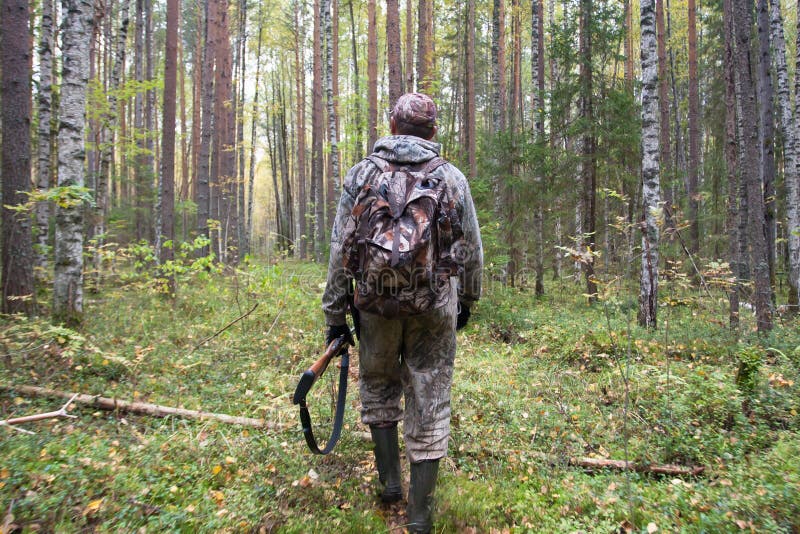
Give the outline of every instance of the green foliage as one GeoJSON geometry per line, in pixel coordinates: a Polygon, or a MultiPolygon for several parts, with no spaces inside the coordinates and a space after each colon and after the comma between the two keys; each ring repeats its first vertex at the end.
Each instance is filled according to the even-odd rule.
{"type": "MultiPolygon", "coordinates": [[[[324,266],[283,261],[273,264],[249,263],[225,275],[194,265],[194,253],[208,245],[203,238],[176,248],[176,275],[182,287],[174,299],[162,299],[153,249],[138,245],[116,251],[115,269],[87,303],[83,331],[55,327],[42,319],[0,316],[0,384],[23,384],[265,419],[269,425],[258,429],[201,421],[104,412],[82,404],[70,409],[78,417],[25,424],[36,436],[0,428],[0,501],[13,506],[14,522],[21,531],[176,531],[369,532],[386,530],[403,522],[396,509],[381,508],[375,496],[377,482],[366,428],[359,422],[357,383],[351,380],[343,437],[332,456],[317,458],[307,453],[290,395],[299,376],[320,351],[325,328],[319,306],[324,283],[324,266]],[[221,330],[257,303],[261,305],[239,323],[221,330]]],[[[778,326],[772,338],[733,340],[725,325],[712,322],[720,311],[675,287],[672,298],[685,304],[660,308],[669,329],[654,332],[633,326],[635,294],[620,280],[606,283],[599,306],[590,307],[569,282],[548,283],[546,298],[490,280],[468,326],[460,333],[452,400],[452,438],[437,490],[437,532],[548,532],[646,530],[652,522],[660,531],[725,532],[751,528],[756,531],[789,532],[800,527],[800,470],[795,459],[800,453],[800,330],[795,322],[778,326]],[[699,477],[661,477],[614,471],[588,473],[568,465],[570,457],[628,459],[637,463],[704,464],[708,471],[699,477]],[[736,381],[739,362],[757,361],[747,394],[736,381]]],[[[29,398],[4,388],[0,393],[3,418],[55,410],[63,400],[29,398]]],[[[321,392],[337,375],[333,367],[322,377],[321,392]]],[[[743,315],[743,327],[748,331],[755,320],[743,315]]],[[[322,439],[330,426],[318,426],[322,439]]]]}

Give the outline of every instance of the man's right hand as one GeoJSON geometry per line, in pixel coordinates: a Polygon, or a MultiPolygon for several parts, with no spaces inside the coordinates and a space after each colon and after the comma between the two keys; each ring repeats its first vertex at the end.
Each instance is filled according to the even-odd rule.
{"type": "Polygon", "coordinates": [[[334,340],[345,334],[349,343],[354,346],[355,344],[349,327],[345,324],[343,325],[333,325],[329,326],[326,338],[326,346],[331,344],[330,343],[334,340]]]}

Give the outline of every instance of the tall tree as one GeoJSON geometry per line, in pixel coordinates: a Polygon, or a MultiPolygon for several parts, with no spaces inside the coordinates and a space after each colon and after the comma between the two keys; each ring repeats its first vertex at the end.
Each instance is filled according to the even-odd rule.
{"type": "Polygon", "coordinates": [[[148,194],[148,185],[151,178],[147,172],[146,145],[144,141],[145,131],[145,94],[142,88],[145,81],[145,14],[144,0],[136,0],[135,10],[134,63],[134,76],[138,86],[134,99],[134,105],[133,136],[135,140],[134,173],[135,233],[137,241],[147,238],[145,198],[148,194]]]}
{"type": "MultiPolygon", "coordinates": [[[[658,67],[658,99],[660,114],[660,131],[659,144],[660,150],[659,165],[660,183],[668,179],[670,174],[671,154],[669,97],[668,96],[669,81],[667,55],[667,44],[664,9],[664,0],[656,0],[656,20],[658,67]]],[[[673,200],[670,193],[670,187],[663,187],[665,204],[669,211],[673,200]]]]}
{"type": "MultiPolygon", "coordinates": [[[[414,35],[413,26],[413,4],[414,0],[405,0],[405,13],[406,17],[405,32],[405,68],[405,92],[413,92],[414,88],[414,71],[413,67],[414,63],[413,39],[414,35]]],[[[351,1],[351,10],[352,8],[352,0],[351,1]]]]}
{"type": "Polygon", "coordinates": [[[776,244],[777,226],[776,209],[774,137],[774,123],[773,86],[771,73],[772,57],[770,39],[770,21],[769,8],[767,0],[757,0],[757,20],[759,47],[758,78],[758,100],[759,116],[760,176],[764,191],[765,226],[771,286],[775,281],[776,244]]]}
{"type": "MultiPolygon", "coordinates": [[[[533,111],[534,138],[537,145],[543,149],[546,143],[544,98],[545,90],[543,4],[543,0],[531,0],[531,7],[531,65],[533,92],[533,111]]],[[[544,176],[542,170],[543,164],[538,164],[535,173],[535,196],[534,229],[537,246],[534,257],[536,277],[535,284],[535,292],[538,297],[544,295],[544,244],[545,240],[544,225],[544,176]]]]}
{"type": "MultiPolygon", "coordinates": [[[[53,0],[42,0],[42,9],[39,45],[38,49],[40,72],[37,99],[39,120],[38,125],[38,147],[37,188],[41,193],[50,188],[52,173],[52,142],[53,138],[52,117],[52,77],[53,61],[52,56],[54,40],[53,0]]],[[[36,208],[37,246],[36,255],[36,266],[40,269],[36,272],[43,276],[47,269],[47,251],[49,228],[49,216],[52,208],[48,202],[40,202],[36,208]]]]}
{"type": "Polygon", "coordinates": [[[107,101],[107,112],[102,119],[103,138],[107,141],[100,147],[100,171],[96,179],[96,185],[95,206],[93,216],[93,234],[98,241],[97,250],[94,260],[97,271],[99,273],[99,249],[103,242],[105,231],[105,223],[108,213],[108,185],[112,179],[111,172],[113,161],[113,135],[118,119],[118,99],[117,95],[121,82],[126,56],[127,29],[129,24],[129,0],[123,0],[121,4],[120,24],[114,45],[115,52],[113,69],[111,73],[107,101]]]}
{"type": "Polygon", "coordinates": [[[736,92],[741,151],[739,165],[741,172],[741,179],[746,189],[746,195],[748,215],[747,224],[748,239],[750,246],[750,260],[754,281],[754,299],[758,332],[764,333],[772,329],[771,293],[766,239],[764,231],[765,218],[762,185],[759,179],[758,164],[759,160],[756,91],[753,69],[757,64],[751,50],[752,13],[747,2],[734,2],[733,11],[735,38],[736,92]]]}
{"type": "Polygon", "coordinates": [[[307,204],[308,200],[306,188],[306,138],[305,119],[306,98],[304,52],[305,31],[303,7],[304,3],[300,0],[295,0],[294,7],[295,43],[296,110],[297,160],[297,176],[299,200],[298,205],[298,227],[299,241],[297,245],[297,254],[301,259],[305,259],[309,253],[308,246],[308,235],[307,204]]]}
{"type": "Polygon", "coordinates": [[[728,292],[729,302],[729,326],[733,329],[737,329],[739,325],[740,291],[739,282],[741,278],[740,268],[741,260],[739,252],[738,217],[739,204],[738,199],[739,181],[737,173],[737,153],[735,71],[733,52],[734,44],[734,36],[732,8],[732,0],[724,0],[723,14],[724,38],[725,53],[724,57],[725,79],[725,145],[724,154],[726,166],[728,189],[728,196],[726,218],[726,228],[728,235],[728,248],[729,260],[734,276],[734,282],[728,292]]]}
{"type": "MultiPolygon", "coordinates": [[[[62,29],[62,83],[59,112],[58,155],[58,187],[83,189],[85,148],[84,141],[86,98],[89,69],[87,51],[92,33],[93,13],[93,3],[89,0],[62,0],[64,19],[62,29]]],[[[74,202],[64,206],[57,206],[56,213],[55,260],[53,314],[56,321],[74,325],[81,321],[83,308],[83,206],[74,202]]]]}
{"type": "Polygon", "coordinates": [[[492,43],[491,47],[493,100],[492,111],[492,121],[494,133],[502,132],[505,128],[506,93],[505,74],[505,31],[504,0],[494,0],[492,22],[492,43]]]}
{"type": "Polygon", "coordinates": [[[389,82],[389,109],[393,108],[394,104],[403,93],[403,85],[401,51],[400,24],[399,11],[399,0],[386,0],[386,31],[387,53],[387,62],[389,82]]]}
{"type": "Polygon", "coordinates": [[[212,159],[218,158],[217,171],[217,183],[219,190],[220,258],[227,263],[236,263],[238,259],[238,213],[236,200],[235,108],[231,105],[233,94],[232,74],[233,68],[231,38],[228,20],[228,0],[220,0],[216,31],[218,40],[215,49],[217,53],[214,86],[214,120],[215,148],[212,159]]]}
{"type": "MultiPolygon", "coordinates": [[[[263,4],[259,4],[257,36],[255,83],[253,102],[253,110],[251,121],[249,160],[249,169],[247,193],[246,227],[241,246],[245,254],[252,254],[253,218],[255,174],[255,153],[258,118],[260,113],[260,97],[261,59],[261,55],[263,39],[263,4]]],[[[299,254],[300,243],[295,243],[295,254],[299,254]]],[[[297,32],[297,21],[295,17],[295,32],[297,32]]],[[[295,50],[295,60],[299,56],[295,50]]]]}
{"type": "Polygon", "coordinates": [[[376,7],[375,0],[367,0],[368,26],[367,67],[367,98],[368,106],[367,129],[367,138],[368,140],[367,153],[371,153],[374,145],[378,138],[377,131],[377,28],[376,7]]]}
{"type": "Polygon", "coordinates": [[[434,63],[434,55],[433,0],[419,0],[418,9],[418,39],[417,62],[417,78],[418,90],[424,93],[428,93],[433,89],[434,63]]]}
{"type": "Polygon", "coordinates": [[[475,88],[475,12],[476,8],[475,0],[468,0],[466,7],[466,44],[465,89],[465,106],[464,113],[466,125],[466,146],[468,165],[468,177],[473,180],[477,175],[476,144],[476,117],[475,88]]]}
{"type": "MultiPolygon", "coordinates": [[[[217,2],[213,0],[205,0],[205,22],[203,30],[205,35],[202,58],[201,76],[202,86],[200,106],[202,114],[199,145],[197,154],[196,185],[197,213],[197,234],[210,237],[209,220],[211,216],[211,171],[210,162],[214,121],[214,60],[216,55],[215,26],[214,21],[217,17],[217,2]]],[[[205,254],[208,250],[201,250],[200,254],[205,254]]]]}
{"type": "MultiPolygon", "coordinates": [[[[330,168],[330,172],[328,176],[329,196],[327,205],[329,225],[333,224],[335,208],[339,195],[340,186],[337,119],[335,106],[334,85],[339,81],[334,78],[333,40],[339,37],[333,35],[331,8],[331,0],[323,0],[322,10],[325,36],[325,86],[327,107],[330,168]]],[[[398,53],[399,51],[399,32],[398,34],[398,53]]]]}
{"type": "Polygon", "coordinates": [[[593,0],[580,0],[580,54],[581,58],[580,67],[580,114],[583,124],[584,131],[581,142],[582,216],[583,214],[581,233],[583,237],[583,246],[588,255],[583,267],[586,284],[586,292],[591,303],[597,300],[597,286],[594,274],[594,266],[596,207],[596,160],[594,126],[592,54],[592,22],[593,0]]]}
{"type": "Polygon", "coordinates": [[[2,74],[2,126],[3,130],[2,149],[2,279],[2,313],[32,312],[34,287],[31,219],[23,212],[12,209],[26,203],[28,199],[26,193],[30,191],[31,157],[30,129],[31,125],[31,42],[27,31],[30,19],[29,4],[26,0],[4,0],[2,7],[0,22],[0,67],[2,74]]]}
{"type": "MultiPolygon", "coordinates": [[[[180,0],[167,0],[164,81],[161,173],[161,212],[157,214],[158,218],[156,241],[160,246],[158,252],[162,263],[174,259],[174,246],[166,244],[167,240],[174,243],[175,236],[174,232],[175,138],[177,79],[177,49],[178,23],[180,7],[180,0]]],[[[174,293],[174,277],[168,275],[170,293],[174,293]]]]}
{"type": "Polygon", "coordinates": [[[360,80],[358,64],[357,29],[353,9],[353,0],[348,1],[351,32],[352,58],[354,93],[358,97],[354,99],[354,119],[355,127],[354,144],[355,148],[354,153],[354,160],[359,160],[363,157],[362,134],[363,129],[362,120],[362,99],[357,95],[360,95],[360,80]]]}
{"type": "Polygon", "coordinates": [[[638,321],[641,326],[653,328],[657,327],[658,290],[659,230],[661,217],[659,171],[659,147],[658,78],[655,9],[655,0],[640,0],[641,32],[642,100],[642,181],[644,220],[642,224],[642,246],[639,307],[638,321]]]}
{"type": "Polygon", "coordinates": [[[312,135],[311,200],[314,207],[314,256],[317,262],[323,262],[324,242],[325,238],[324,193],[324,157],[323,153],[324,135],[323,107],[322,41],[321,34],[322,16],[320,0],[314,0],[313,43],[313,63],[312,67],[313,77],[312,124],[312,135]]]}
{"type": "Polygon", "coordinates": [[[700,127],[699,90],[697,52],[696,8],[695,0],[688,0],[688,56],[689,74],[688,113],[689,157],[687,190],[688,204],[688,213],[690,228],[690,252],[696,255],[699,251],[700,236],[699,223],[699,201],[698,190],[700,166],[700,127]]]}
{"type": "Polygon", "coordinates": [[[786,201],[789,272],[789,294],[788,303],[791,311],[797,314],[800,283],[800,143],[798,124],[792,117],[791,101],[783,24],[779,0],[772,0],[771,31],[774,50],[775,68],[777,80],[777,92],[780,114],[780,123],[783,136],[784,154],[784,181],[787,193],[786,201]]]}

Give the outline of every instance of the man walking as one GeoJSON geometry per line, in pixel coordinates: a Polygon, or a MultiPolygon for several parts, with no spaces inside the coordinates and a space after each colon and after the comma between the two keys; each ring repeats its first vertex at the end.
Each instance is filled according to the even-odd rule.
{"type": "Polygon", "coordinates": [[[406,453],[412,466],[407,509],[409,532],[430,532],[432,525],[432,497],[438,473],[439,460],[446,455],[450,430],[450,394],[456,345],[456,330],[463,327],[469,318],[471,305],[479,298],[482,263],[482,249],[477,217],[466,178],[456,167],[439,157],[440,145],[432,141],[436,133],[437,110],[434,101],[419,92],[401,95],[390,114],[390,136],[377,140],[373,153],[348,171],[333,228],[327,284],[322,300],[328,329],[328,341],[349,332],[346,321],[351,279],[355,278],[354,307],[360,311],[360,388],[362,421],[370,427],[384,503],[402,500],[402,493],[397,424],[402,418],[406,453]]]}

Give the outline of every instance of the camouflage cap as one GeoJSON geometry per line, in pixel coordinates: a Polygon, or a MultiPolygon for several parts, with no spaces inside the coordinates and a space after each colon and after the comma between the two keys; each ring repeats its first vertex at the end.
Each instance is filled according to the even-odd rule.
{"type": "Polygon", "coordinates": [[[400,121],[409,124],[431,128],[436,125],[437,113],[437,109],[433,100],[428,96],[423,93],[407,93],[398,98],[391,115],[396,121],[400,121]]]}

